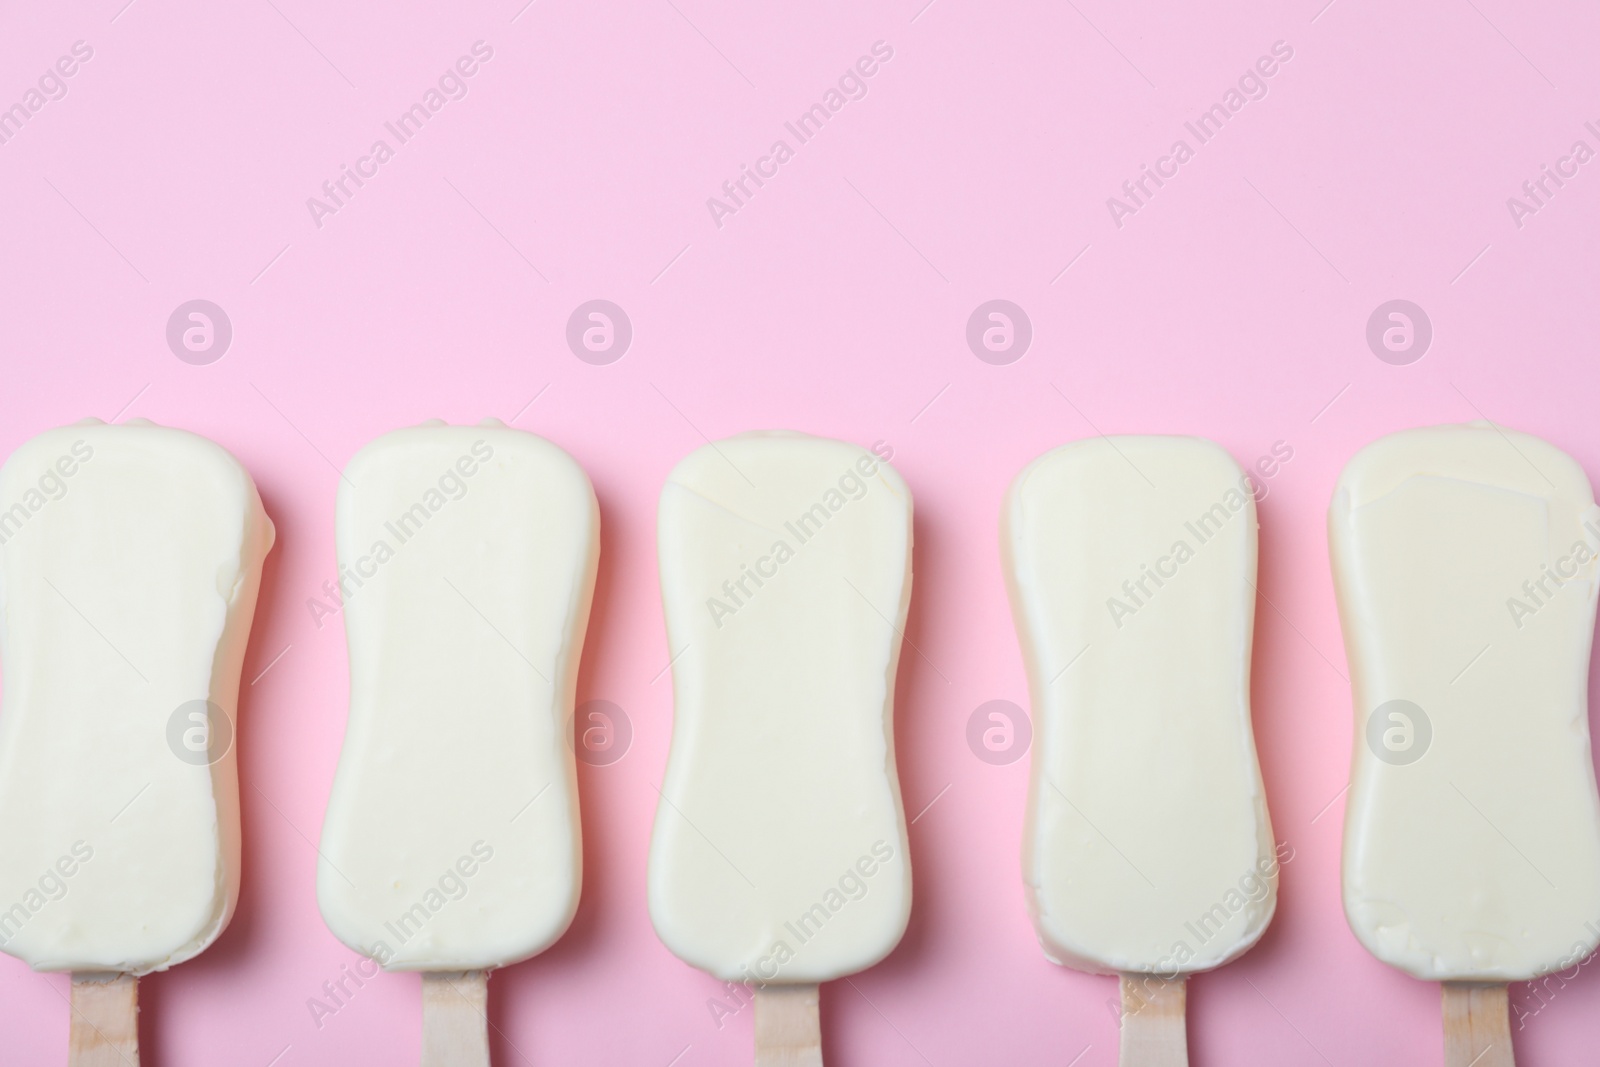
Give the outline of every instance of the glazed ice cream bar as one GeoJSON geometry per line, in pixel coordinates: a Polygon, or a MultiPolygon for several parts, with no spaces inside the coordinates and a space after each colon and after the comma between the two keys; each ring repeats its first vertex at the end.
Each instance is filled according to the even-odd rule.
{"type": "Polygon", "coordinates": [[[89,421],[43,433],[19,447],[0,472],[0,653],[4,671],[4,710],[0,717],[0,947],[39,970],[145,974],[192,958],[218,938],[233,913],[240,879],[240,821],[234,738],[240,673],[263,564],[275,534],[251,478],[230,453],[200,436],[135,420],[122,426],[89,421]]]}
{"type": "Polygon", "coordinates": [[[1596,599],[1600,520],[1589,482],[1577,462],[1539,438],[1483,423],[1409,430],[1379,439],[1352,458],[1337,485],[1329,515],[1329,542],[1353,690],[1355,739],[1345,825],[1342,896],[1349,924],[1362,943],[1381,960],[1421,979],[1494,982],[1526,979],[1573,965],[1595,948],[1600,907],[1600,809],[1590,749],[1586,698],[1596,599]]]}
{"type": "Polygon", "coordinates": [[[1035,734],[1023,855],[1024,885],[1038,939],[1050,960],[1089,972],[1179,976],[1216,967],[1243,953],[1260,938],[1275,911],[1277,862],[1253,737],[1249,694],[1257,551],[1254,484],[1221,447],[1196,437],[1124,436],[1080,441],[1044,454],[1016,477],[1003,508],[1001,542],[1014,617],[1026,664],[1035,734]]]}
{"type": "MultiPolygon", "coordinates": [[[[876,454],[853,444],[791,433],[751,433],[707,445],[677,464],[662,491],[659,508],[659,565],[673,673],[674,721],[670,756],[655,819],[648,875],[650,916],[661,939],[678,957],[722,979],[757,984],[813,984],[865,969],[888,954],[900,939],[910,913],[910,871],[892,735],[894,683],[911,589],[912,503],[905,482],[876,454]]],[[[758,1044],[764,1022],[758,999],[758,1044]]]]}
{"type": "Polygon", "coordinates": [[[576,675],[596,574],[600,521],[589,478],[564,451],[539,437],[490,420],[473,428],[432,423],[388,434],[367,445],[348,463],[337,505],[338,599],[348,638],[351,681],[348,723],[322,835],[317,897],[326,923],[340,940],[390,970],[482,971],[533,956],[559,938],[573,918],[580,892],[581,848],[572,730],[576,675]]]}

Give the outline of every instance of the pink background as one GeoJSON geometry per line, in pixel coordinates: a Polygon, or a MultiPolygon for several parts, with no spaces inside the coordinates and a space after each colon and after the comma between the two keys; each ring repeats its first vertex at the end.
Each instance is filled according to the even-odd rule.
{"type": "MultiPolygon", "coordinates": [[[[997,509],[1010,476],[1042,450],[1101,431],[1207,434],[1248,464],[1282,440],[1295,450],[1261,506],[1261,580],[1254,716],[1277,838],[1293,846],[1276,920],[1258,948],[1192,984],[1190,1037],[1195,1065],[1439,1064],[1439,991],[1377,964],[1347,931],[1338,899],[1339,839],[1352,719],[1322,522],[1333,479],[1351,453],[1379,433],[1482,415],[1545,436],[1600,474],[1594,282],[1600,163],[1590,163],[1519,229],[1505,203],[1599,119],[1594,13],[1573,0],[1531,8],[1501,0],[1235,2],[1138,8],[1096,0],[1006,6],[959,0],[742,5],[701,0],[350,3],[75,0],[11,5],[0,18],[0,106],[9,106],[80,39],[95,55],[1,150],[0,449],[82,416],[149,418],[216,438],[252,470],[278,529],[247,665],[240,734],[246,850],[242,907],[228,932],[199,959],[142,982],[147,1065],[414,1063],[420,1022],[417,977],[380,977],[318,1028],[306,1002],[354,956],[323,927],[314,900],[315,845],[343,728],[347,679],[341,630],[315,627],[304,603],[331,574],[335,470],[374,435],[427,418],[512,420],[570,449],[594,478],[604,519],[601,571],[578,697],[616,701],[632,719],[633,748],[613,766],[580,766],[586,864],[583,906],[564,941],[491,982],[496,1064],[744,1065],[752,1057],[748,1010],[717,1027],[706,1004],[720,987],[661,947],[645,914],[645,851],[672,715],[653,549],[654,498],[670,465],[705,439],[777,426],[889,446],[916,499],[916,584],[897,708],[902,781],[911,827],[916,894],[909,933],[889,960],[822,995],[832,1065],[1114,1064],[1113,982],[1047,964],[1024,914],[1018,859],[1027,761],[991,767],[966,747],[967,716],[988,699],[1028,700],[997,559],[997,509]],[[704,202],[775,139],[877,40],[895,53],[854,100],[719,230],[704,202]],[[319,229],[305,205],[479,39],[495,52],[453,101],[319,229]],[[1105,202],[1176,139],[1279,39],[1295,52],[1254,100],[1119,229],[1105,202]],[[631,349],[608,367],[580,362],[563,340],[568,315],[593,297],[620,303],[635,327],[631,349]],[[1405,367],[1379,361],[1363,338],[1372,309],[1395,297],[1420,303],[1436,331],[1426,357],[1405,367]],[[972,309],[993,297],[1016,301],[1033,321],[1032,348],[1008,367],[980,362],[963,339],[972,309]],[[193,297],[224,307],[235,337],[221,361],[193,367],[167,349],[167,316],[193,297]]],[[[39,976],[0,957],[0,1018],[7,1062],[64,1062],[66,976],[39,976]]],[[[1516,1034],[1525,1064],[1572,1063],[1600,1038],[1600,980],[1587,968],[1516,1034]]]]}

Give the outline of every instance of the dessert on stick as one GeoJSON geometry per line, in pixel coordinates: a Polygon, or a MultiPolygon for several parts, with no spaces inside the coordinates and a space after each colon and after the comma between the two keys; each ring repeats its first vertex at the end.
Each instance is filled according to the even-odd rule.
{"type": "Polygon", "coordinates": [[[893,745],[893,697],[911,583],[912,516],[910,494],[898,474],[874,453],[852,444],[793,433],[749,433],[707,445],[678,463],[662,491],[658,520],[660,576],[673,673],[674,719],[671,750],[656,812],[648,874],[649,909],[655,929],[668,948],[685,961],[723,980],[753,984],[757,1065],[821,1064],[818,984],[874,965],[897,945],[910,915],[910,864],[893,745]]]}
{"type": "Polygon", "coordinates": [[[189,960],[215,942],[233,915],[240,881],[240,818],[234,738],[240,675],[263,565],[275,535],[250,476],[228,451],[198,435],[137,420],[119,426],[89,420],[41,434],[19,447],[0,471],[0,654],[4,672],[4,703],[0,715],[0,909],[0,947],[40,971],[71,971],[70,1065],[137,1067],[137,977],[189,960]]]}
{"type": "Polygon", "coordinates": [[[1254,483],[1219,445],[1191,437],[1121,436],[1078,441],[1045,454],[1017,475],[1004,505],[1001,526],[1002,555],[1031,695],[1035,731],[1022,866],[1026,896],[1039,940],[1048,959],[1086,972],[1121,975],[1121,1063],[1126,1067],[1164,1067],[1186,1063],[1185,1000],[1187,976],[1225,964],[1256,944],[1275,911],[1278,864],[1253,737],[1249,697],[1257,549],[1254,483]]]}
{"type": "Polygon", "coordinates": [[[589,479],[568,454],[538,436],[487,419],[477,427],[432,423],[387,434],[364,447],[346,468],[337,507],[338,584],[349,646],[351,683],[349,718],[322,835],[317,895],[324,919],[337,938],[390,971],[423,971],[423,1067],[482,1067],[488,1063],[487,972],[542,952],[566,931],[579,902],[581,843],[572,731],[576,676],[594,588],[599,546],[599,511],[589,479]]]}
{"type": "Polygon", "coordinates": [[[1442,982],[1447,1067],[1505,1067],[1513,1062],[1505,984],[1572,967],[1592,951],[1600,934],[1600,817],[1587,718],[1588,669],[1595,616],[1600,517],[1587,476],[1573,459],[1539,438],[1481,422],[1409,430],[1380,438],[1349,461],[1336,487],[1329,513],[1329,545],[1352,686],[1355,732],[1344,832],[1343,901],[1350,928],[1376,958],[1419,979],[1442,982]]]}

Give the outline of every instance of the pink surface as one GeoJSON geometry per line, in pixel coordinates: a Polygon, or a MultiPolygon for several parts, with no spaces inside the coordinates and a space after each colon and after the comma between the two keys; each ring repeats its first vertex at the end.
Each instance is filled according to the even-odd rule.
{"type": "MultiPolygon", "coordinates": [[[[10,6],[0,37],[0,107],[16,102],[80,39],[94,52],[0,149],[0,192],[8,206],[0,265],[0,449],[82,416],[149,419],[202,432],[234,451],[255,475],[278,529],[248,662],[239,736],[247,852],[241,909],[226,935],[198,960],[142,982],[147,1065],[414,1063],[418,1046],[418,978],[383,975],[318,1024],[307,1002],[356,957],[325,930],[314,902],[315,845],[345,720],[343,632],[314,624],[306,603],[331,576],[335,469],[375,434],[432,417],[465,423],[491,414],[552,438],[585,464],[599,492],[604,529],[600,579],[578,695],[625,708],[633,745],[615,764],[580,767],[586,872],[578,920],[556,948],[492,980],[497,1064],[740,1065],[751,1060],[750,1011],[715,1021],[719,985],[668,954],[645,911],[645,852],[672,715],[653,549],[654,498],[670,465],[705,439],[776,426],[888,445],[916,497],[916,588],[899,691],[898,756],[911,827],[916,886],[910,931],[888,961],[822,994],[830,1065],[1114,1064],[1114,983],[1047,964],[1025,917],[1018,862],[1027,760],[991,766],[968,750],[967,719],[986,700],[1028,701],[998,563],[996,515],[1010,476],[1042,450],[1101,431],[1207,434],[1248,464],[1282,441],[1294,450],[1260,507],[1262,553],[1254,716],[1276,835],[1291,846],[1277,919],[1256,950],[1192,984],[1190,1033],[1195,1066],[1440,1063],[1438,990],[1379,965],[1347,931],[1338,898],[1339,835],[1352,720],[1322,522],[1336,472],[1370,438],[1403,427],[1484,416],[1545,436],[1600,474],[1594,284],[1600,162],[1561,164],[1577,140],[1600,149],[1594,13],[1571,1],[1533,12],[1504,0],[1387,5],[1351,0],[1132,8],[1099,0],[997,7],[968,0],[760,5],[684,1],[345,4],[102,0],[10,6]],[[176,359],[164,335],[173,309],[196,297],[221,305],[234,327],[230,349],[209,366],[176,359]],[[1368,315],[1392,298],[1420,304],[1435,329],[1424,359],[1392,366],[1367,347],[1368,315]],[[634,338],[619,362],[593,366],[567,349],[568,315],[597,297],[625,308],[634,338]],[[996,297],[1026,309],[1032,347],[1009,366],[980,361],[965,341],[970,313],[996,297]],[[384,129],[480,40],[494,53],[405,145],[384,129]],[[1207,144],[1185,128],[1282,40],[1294,53],[1207,144]],[[881,40],[894,53],[806,144],[785,129],[881,40]],[[705,202],[783,138],[794,151],[771,177],[718,226],[705,202]],[[306,202],[383,138],[394,154],[318,227],[306,202]],[[1171,178],[1115,221],[1106,201],[1183,138],[1194,151],[1171,178]],[[1545,164],[1577,172],[1534,213],[1507,207],[1545,164]]],[[[1518,988],[1523,1063],[1577,1063],[1600,1037],[1600,980],[1588,967],[1544,1004],[1518,988]]],[[[5,1062],[64,1063],[66,977],[36,975],[0,957],[5,1062]]]]}

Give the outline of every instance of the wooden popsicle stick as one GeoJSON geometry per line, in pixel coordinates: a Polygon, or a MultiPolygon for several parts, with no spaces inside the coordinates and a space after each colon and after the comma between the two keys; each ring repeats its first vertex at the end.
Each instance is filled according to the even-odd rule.
{"type": "Polygon", "coordinates": [[[136,977],[124,973],[75,971],[71,973],[69,1048],[68,1067],[139,1067],[139,1054],[137,1028],[138,1006],[136,977]]]}
{"type": "Polygon", "coordinates": [[[1445,1067],[1515,1067],[1509,1022],[1509,999],[1507,985],[1457,982],[1444,982],[1442,986],[1442,1000],[1445,1067]]]}
{"type": "Polygon", "coordinates": [[[1186,977],[1165,978],[1157,975],[1126,973],[1121,976],[1121,1005],[1119,1067],[1187,1067],[1186,1014],[1186,977]]]}
{"type": "Polygon", "coordinates": [[[819,1005],[819,988],[817,984],[759,986],[754,993],[754,1011],[755,1067],[823,1067],[819,1005]]]}
{"type": "Polygon", "coordinates": [[[488,972],[480,970],[463,972],[422,972],[423,1003],[421,1067],[489,1067],[490,1059],[488,1042],[487,987],[488,972]]]}

